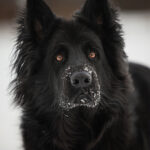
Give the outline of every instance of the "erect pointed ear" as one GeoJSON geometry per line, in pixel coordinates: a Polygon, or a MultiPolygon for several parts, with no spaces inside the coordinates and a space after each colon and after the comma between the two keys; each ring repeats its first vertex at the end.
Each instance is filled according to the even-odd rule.
{"type": "Polygon", "coordinates": [[[108,1],[109,0],[86,0],[86,1],[83,7],[80,12],[80,16],[86,18],[84,19],[88,19],[91,22],[99,25],[100,23],[100,25],[104,23],[108,20],[110,20],[111,16],[111,10],[110,5],[108,1]]]}
{"type": "Polygon", "coordinates": [[[28,30],[32,36],[34,36],[36,40],[42,40],[48,33],[54,23],[55,17],[54,15],[48,6],[44,1],[45,0],[27,0],[27,5],[25,25],[26,25],[28,30]]]}

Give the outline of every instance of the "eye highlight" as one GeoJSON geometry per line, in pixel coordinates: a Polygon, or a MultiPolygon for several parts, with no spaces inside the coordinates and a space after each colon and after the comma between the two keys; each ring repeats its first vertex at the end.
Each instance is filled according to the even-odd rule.
{"type": "Polygon", "coordinates": [[[96,57],[96,53],[93,51],[91,51],[88,56],[90,59],[95,59],[96,57]]]}
{"type": "Polygon", "coordinates": [[[56,57],[56,59],[58,62],[62,62],[64,59],[64,58],[62,54],[58,54],[56,57]]]}

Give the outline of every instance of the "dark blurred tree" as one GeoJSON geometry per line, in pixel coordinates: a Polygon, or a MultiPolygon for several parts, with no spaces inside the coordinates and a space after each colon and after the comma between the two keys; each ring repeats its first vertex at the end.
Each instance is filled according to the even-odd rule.
{"type": "Polygon", "coordinates": [[[5,20],[9,20],[15,17],[16,14],[17,6],[16,0],[0,0],[0,21],[5,20]]]}
{"type": "MultiPolygon", "coordinates": [[[[86,0],[45,0],[57,14],[61,16],[61,15],[63,16],[70,17],[73,11],[74,11],[79,8],[79,6],[86,0]]],[[[125,11],[129,11],[130,9],[130,11],[141,10],[149,10],[150,12],[150,0],[112,0],[117,6],[121,8],[121,10],[125,11]]]]}
{"type": "MultiPolygon", "coordinates": [[[[70,17],[75,10],[80,8],[80,7],[85,0],[45,0],[51,7],[57,15],[61,16],[70,17]]],[[[19,4],[24,4],[24,1],[26,0],[0,0],[0,21],[4,20],[8,20],[11,19],[16,16],[16,14],[18,7],[17,7],[19,2],[19,4]]],[[[117,5],[118,6],[124,11],[133,10],[131,11],[138,10],[149,10],[150,12],[150,0],[113,0],[117,5]]]]}
{"type": "Polygon", "coordinates": [[[123,10],[129,10],[133,11],[138,10],[149,10],[150,12],[150,0],[113,0],[114,2],[118,4],[121,8],[123,10]]]}

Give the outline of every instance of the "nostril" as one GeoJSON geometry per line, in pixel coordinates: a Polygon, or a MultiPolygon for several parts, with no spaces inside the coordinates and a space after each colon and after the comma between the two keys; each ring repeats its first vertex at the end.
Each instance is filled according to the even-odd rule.
{"type": "Polygon", "coordinates": [[[87,78],[83,81],[86,83],[90,83],[90,80],[91,79],[87,78]]]}
{"type": "Polygon", "coordinates": [[[74,85],[78,85],[79,84],[79,80],[78,79],[74,79],[73,82],[74,85]]]}

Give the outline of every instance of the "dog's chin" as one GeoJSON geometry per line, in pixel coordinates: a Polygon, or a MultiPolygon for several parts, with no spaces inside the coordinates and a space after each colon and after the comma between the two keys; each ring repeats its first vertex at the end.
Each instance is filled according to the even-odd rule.
{"type": "Polygon", "coordinates": [[[92,109],[98,106],[100,101],[100,96],[98,96],[94,98],[89,95],[85,95],[84,94],[80,95],[73,99],[68,100],[70,101],[64,99],[60,102],[60,106],[63,110],[67,110],[68,111],[73,109],[82,108],[87,108],[92,109]]]}

